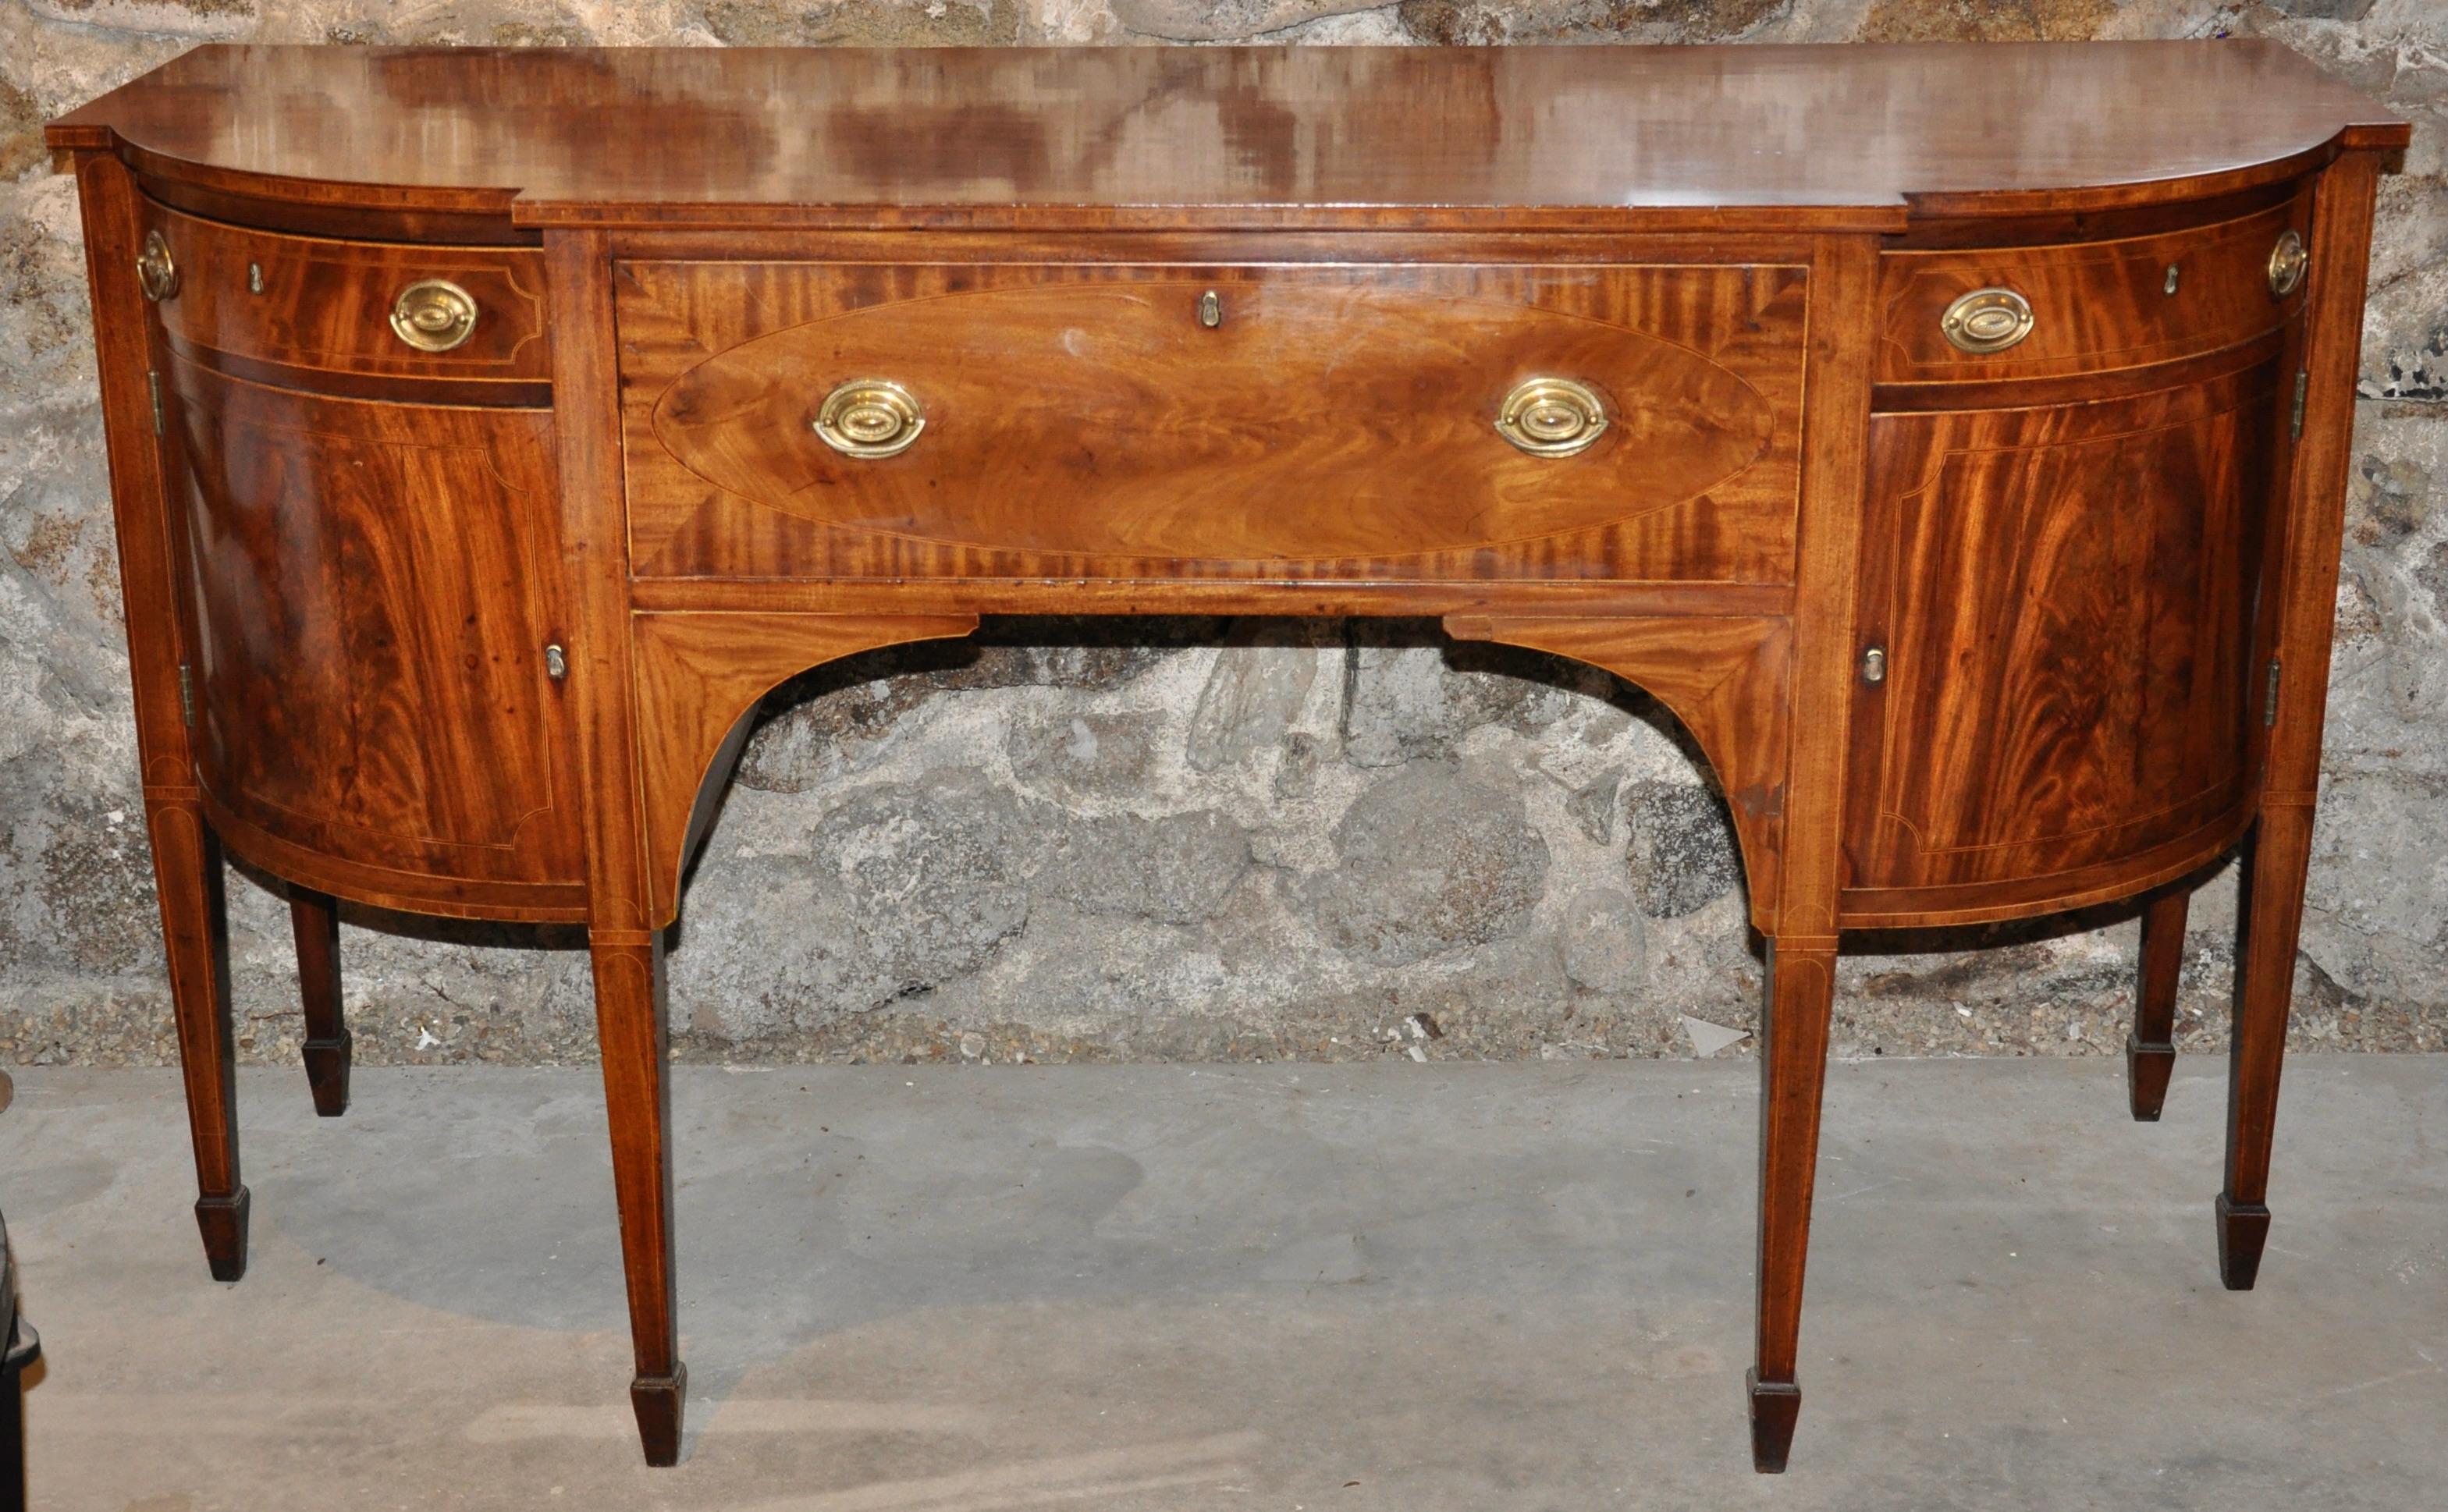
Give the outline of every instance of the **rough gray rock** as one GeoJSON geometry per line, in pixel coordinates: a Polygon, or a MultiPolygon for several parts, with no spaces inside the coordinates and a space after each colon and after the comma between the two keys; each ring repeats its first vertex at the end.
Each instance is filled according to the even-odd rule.
{"type": "Polygon", "coordinates": [[[1563,962],[1566,974],[1578,986],[1599,994],[1628,995],[1648,985],[1646,926],[1640,909],[1630,895],[1616,889],[1599,889],[1578,893],[1566,909],[1562,931],[1563,962]]]}
{"type": "Polygon", "coordinates": [[[1307,699],[1317,674],[1319,654],[1310,642],[1311,632],[1285,628],[1278,622],[1262,622],[1242,633],[1219,652],[1190,723],[1186,756],[1193,767],[1207,773],[1278,747],[1307,699]]]}
{"type": "Polygon", "coordinates": [[[1015,775],[1023,785],[1057,797],[1124,796],[1144,792],[1157,756],[1156,747],[1167,721],[1153,710],[1113,714],[1054,709],[1023,711],[1015,717],[1004,745],[1015,775]]]}
{"type": "Polygon", "coordinates": [[[1211,810],[1150,819],[1132,814],[1072,821],[1062,826],[1050,844],[1040,881],[1042,890],[1089,913],[1190,925],[1210,916],[1239,881],[1251,859],[1247,833],[1221,813],[1211,810]]]}
{"type": "Polygon", "coordinates": [[[1387,767],[1449,754],[1464,734],[1501,721],[1534,728],[1554,719],[1561,707],[1556,660],[1503,647],[1401,643],[1399,629],[1358,626],[1346,686],[1342,734],[1346,759],[1360,767],[1387,767]]]}
{"type": "Polygon", "coordinates": [[[1519,931],[1542,896],[1549,860],[1546,844],[1529,824],[1520,794],[1472,781],[1446,764],[1424,761],[1407,766],[1366,790],[1333,830],[1336,867],[1310,885],[1318,928],[1334,947],[1380,965],[1399,965],[1464,947],[1485,944],[1519,931]]]}
{"type": "Polygon", "coordinates": [[[870,1006],[931,989],[943,981],[973,971],[995,947],[1026,923],[1031,894],[1026,884],[1044,840],[1020,799],[966,773],[938,771],[907,787],[863,790],[821,820],[809,839],[807,866],[790,867],[783,887],[829,895],[822,909],[845,916],[847,935],[808,930],[797,942],[797,951],[838,963],[842,993],[870,1006]]]}
{"type": "Polygon", "coordinates": [[[1729,814],[1715,791],[1692,783],[1646,781],[1633,785],[1628,796],[1628,827],[1632,837],[1629,863],[1641,912],[1654,919],[1680,918],[1731,890],[1741,880],[1741,870],[1729,814]]]}

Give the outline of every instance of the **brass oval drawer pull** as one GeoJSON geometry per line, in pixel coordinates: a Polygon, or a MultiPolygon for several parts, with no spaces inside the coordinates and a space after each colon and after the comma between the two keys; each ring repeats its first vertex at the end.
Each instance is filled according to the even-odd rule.
{"type": "Polygon", "coordinates": [[[910,448],[926,425],[925,411],[915,397],[900,384],[881,378],[861,378],[840,384],[825,398],[812,425],[818,436],[832,449],[848,456],[870,459],[893,456],[910,448]]]}
{"type": "Polygon", "coordinates": [[[147,298],[157,302],[173,297],[178,290],[179,271],[166,239],[159,230],[147,231],[140,255],[136,260],[136,269],[142,290],[147,298]]]}
{"type": "Polygon", "coordinates": [[[2268,284],[2273,297],[2284,298],[2292,294],[2302,283],[2308,268],[2308,253],[2299,234],[2289,228],[2279,237],[2270,255],[2267,266],[2268,284]]]}
{"type": "Polygon", "coordinates": [[[427,279],[411,284],[399,294],[390,316],[391,327],[399,339],[418,351],[436,354],[449,352],[466,342],[473,333],[479,316],[476,301],[465,289],[446,279],[427,279]]]}
{"type": "Polygon", "coordinates": [[[1985,288],[1967,293],[1952,302],[1941,316],[1941,330],[1949,343],[1967,354],[1985,354],[2004,351],[2023,341],[2032,332],[2036,323],[2031,305],[2021,295],[2004,288],[1985,288]]]}
{"type": "Polygon", "coordinates": [[[1509,443],[1533,455],[1559,457],[1577,454],[1592,445],[1610,425],[1603,402],[1593,389],[1570,379],[1539,376],[1520,383],[1503,398],[1495,420],[1496,429],[1509,443]]]}

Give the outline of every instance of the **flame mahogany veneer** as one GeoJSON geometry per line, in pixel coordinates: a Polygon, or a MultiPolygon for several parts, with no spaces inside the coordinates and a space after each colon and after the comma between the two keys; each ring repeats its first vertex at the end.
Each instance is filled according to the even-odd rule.
{"type": "MultiPolygon", "coordinates": [[[[878,646],[970,633],[982,613],[1440,615],[1451,634],[1578,658],[1651,691],[1686,723],[1725,788],[1767,956],[1753,1459],[1782,1469],[1800,1406],[1795,1362],[1817,1125],[1839,936],[2143,900],[2147,932],[2130,1072],[2135,1117],[2158,1116],[2190,880],[2241,845],[2248,865],[2219,1254],[2228,1287],[2252,1284],[2314,803],[2372,202],[2406,128],[2272,44],[2224,43],[1821,48],[719,50],[201,48],[50,125],[82,192],[145,793],[212,1273],[234,1281],[245,1265],[220,892],[223,850],[291,882],[317,1110],[347,1103],[335,900],[449,916],[584,923],[591,944],[646,1458],[676,1459],[685,1378],[677,1351],[661,947],[687,859],[764,693],[806,667],[878,646]],[[882,379],[925,417],[906,450],[853,456],[814,428],[835,387],[882,379]],[[1517,447],[1494,423],[1518,388],[1533,415],[1572,455],[1517,447]]],[[[890,450],[908,421],[871,385],[851,447],[890,450]]]]}

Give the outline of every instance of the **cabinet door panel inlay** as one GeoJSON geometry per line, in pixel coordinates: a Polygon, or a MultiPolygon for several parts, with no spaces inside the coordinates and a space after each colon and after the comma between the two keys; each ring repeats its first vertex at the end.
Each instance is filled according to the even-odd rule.
{"type": "Polygon", "coordinates": [[[575,880],[575,846],[560,776],[560,718],[542,659],[556,585],[552,422],[545,411],[408,407],[332,399],[248,384],[182,362],[175,370],[187,543],[194,567],[200,776],[220,802],[277,835],[377,866],[497,880],[575,880]]]}
{"type": "Polygon", "coordinates": [[[1872,786],[1850,826],[1855,888],[1964,886],[2027,880],[2136,852],[2209,824],[2246,803],[2255,753],[2254,616],[2275,467],[2276,363],[2201,386],[2094,407],[1882,417],[1874,423],[1873,519],[1897,545],[1865,580],[1865,638],[1885,645],[1889,673],[1865,704],[1872,786]]]}

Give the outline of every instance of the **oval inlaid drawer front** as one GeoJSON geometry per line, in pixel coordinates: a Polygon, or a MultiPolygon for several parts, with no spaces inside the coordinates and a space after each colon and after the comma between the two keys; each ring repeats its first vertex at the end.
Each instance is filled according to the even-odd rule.
{"type": "Polygon", "coordinates": [[[1877,379],[1892,383],[2077,375],[2193,356],[2250,340],[2283,324],[2302,305],[2303,282],[2272,278],[2285,243],[2308,223],[2308,201],[2239,219],[2171,233],[2094,243],[1979,251],[1896,251],[1882,258],[1883,340],[1877,379]]]}
{"type": "MultiPolygon", "coordinates": [[[[1692,576],[1735,577],[1740,545],[1724,522],[1756,496],[1769,546],[1788,541],[1791,488],[1748,477],[1788,467],[1792,424],[1753,377],[1799,362],[1800,273],[1775,269],[1503,269],[1250,270],[1238,277],[1096,269],[1027,284],[883,299],[812,319],[780,316],[892,270],[645,265],[624,277],[623,348],[653,365],[663,311],[695,324],[669,336],[677,371],[630,431],[635,532],[649,542],[673,467],[732,495],[842,533],[1043,557],[1303,564],[1471,551],[1586,532],[1696,507],[1677,539],[1692,576]],[[887,442],[862,445],[867,412],[840,396],[888,392],[911,419],[887,442]],[[726,343],[706,314],[729,307],[785,324],[726,343]],[[1615,317],[1526,302],[1518,291],[1546,285],[1615,317]],[[1673,337],[1628,324],[1643,309],[1673,337]],[[649,306],[668,278],[690,285],[649,306]],[[1211,292],[1223,318],[1211,325],[1200,314],[1211,292]]],[[[633,373],[632,392],[657,394],[655,379],[633,373]]],[[[1597,546],[1583,576],[1605,567],[1597,546]]]]}
{"type": "Polygon", "coordinates": [[[503,386],[506,400],[541,404],[549,375],[542,253],[532,249],[356,242],[248,230],[150,206],[146,223],[177,262],[176,291],[153,305],[175,344],[242,376],[298,387],[364,394],[379,380],[466,380],[503,386]]]}

